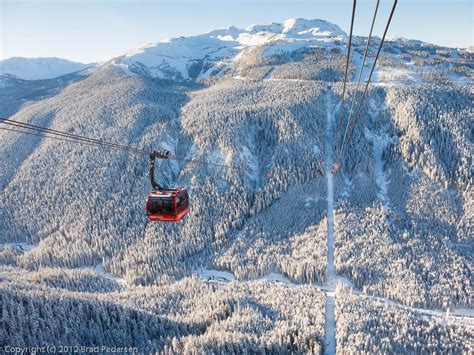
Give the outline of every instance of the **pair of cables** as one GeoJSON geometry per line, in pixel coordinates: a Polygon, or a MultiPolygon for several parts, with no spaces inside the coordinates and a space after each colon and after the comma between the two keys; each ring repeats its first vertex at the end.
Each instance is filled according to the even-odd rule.
{"type": "MultiPolygon", "coordinates": [[[[136,154],[149,156],[151,152],[147,151],[131,146],[92,138],[35,125],[18,121],[5,118],[0,118],[0,130],[36,136],[44,138],[85,145],[100,148],[132,153],[136,154]]],[[[232,165],[228,165],[209,162],[204,160],[189,159],[182,157],[164,154],[156,156],[159,159],[168,159],[193,164],[205,165],[250,173],[260,173],[260,170],[243,168],[232,165]]],[[[316,169],[321,175],[323,173],[318,162],[316,169]]],[[[267,176],[272,177],[273,175],[270,171],[267,176]]]]}
{"type": "MultiPolygon", "coordinates": [[[[5,127],[0,127],[0,130],[8,131],[36,136],[44,138],[53,139],[67,142],[80,144],[105,149],[114,150],[149,156],[150,152],[131,146],[106,141],[70,133],[13,120],[5,118],[0,118],[0,123],[5,127]]],[[[240,168],[232,165],[228,165],[209,162],[202,160],[191,159],[170,155],[165,159],[169,159],[194,164],[207,165],[222,168],[249,172],[249,169],[240,168]]]]}

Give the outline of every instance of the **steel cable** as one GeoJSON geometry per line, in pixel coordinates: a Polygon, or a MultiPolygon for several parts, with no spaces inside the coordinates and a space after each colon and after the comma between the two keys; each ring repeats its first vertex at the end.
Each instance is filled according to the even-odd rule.
{"type": "Polygon", "coordinates": [[[0,130],[8,131],[25,134],[36,136],[40,137],[53,139],[67,142],[76,143],[97,147],[101,146],[99,145],[94,143],[90,143],[69,139],[64,138],[57,136],[53,136],[47,135],[44,133],[37,133],[29,131],[25,131],[14,129],[15,128],[0,127],[0,130]]]}
{"type": "Polygon", "coordinates": [[[342,145],[339,154],[339,158],[338,160],[340,163],[343,152],[348,145],[350,141],[356,122],[360,115],[362,105],[364,101],[374,70],[382,48],[385,40],[386,35],[394,13],[398,0],[394,0],[393,6],[390,13],[383,35],[373,64],[367,81],[361,99],[359,103],[357,112],[355,116],[346,142],[346,135],[347,131],[345,132],[343,142],[345,141],[345,144],[342,145]]]}
{"type": "MultiPolygon", "coordinates": [[[[32,130],[41,133],[33,133],[35,132],[17,130],[10,128],[4,128],[0,127],[3,130],[26,134],[65,141],[68,142],[79,143],[91,146],[108,148],[122,151],[131,152],[136,154],[149,155],[149,152],[132,147],[91,138],[68,133],[22,122],[12,120],[3,118],[0,118],[0,123],[1,123],[20,128],[32,130]]],[[[189,163],[204,165],[249,172],[259,172],[259,170],[251,169],[247,169],[230,165],[207,162],[203,160],[189,159],[184,157],[174,156],[169,156],[167,159],[189,163]]]]}
{"type": "MultiPolygon", "coordinates": [[[[357,83],[352,97],[351,106],[349,112],[349,116],[346,123],[345,132],[346,132],[350,124],[353,113],[353,110],[357,95],[361,80],[366,60],[368,51],[370,44],[373,30],[378,10],[379,6],[380,0],[377,0],[375,9],[369,34],[363,56],[363,59],[359,73],[357,83]]],[[[344,144],[344,140],[339,148],[339,150],[341,149],[343,144],[344,144]]]]}
{"type": "Polygon", "coordinates": [[[350,56],[351,47],[352,43],[353,29],[355,15],[356,7],[356,0],[353,0],[353,5],[351,23],[349,40],[348,45],[348,49],[346,59],[346,64],[344,80],[343,85],[343,91],[340,105],[338,121],[337,122],[337,128],[336,132],[339,132],[342,122],[342,117],[344,109],[344,105],[346,88],[348,71],[350,56]]]}
{"type": "Polygon", "coordinates": [[[103,146],[109,146],[126,150],[131,151],[142,154],[149,154],[146,152],[133,147],[118,144],[104,141],[74,134],[70,133],[47,128],[35,125],[13,120],[10,119],[0,118],[0,122],[8,125],[13,126],[24,128],[51,134],[58,136],[65,137],[82,141],[86,142],[93,143],[103,146]]]}

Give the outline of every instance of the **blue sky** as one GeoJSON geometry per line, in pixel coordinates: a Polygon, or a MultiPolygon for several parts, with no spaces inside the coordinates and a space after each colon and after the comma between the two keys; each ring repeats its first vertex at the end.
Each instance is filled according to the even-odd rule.
{"type": "MultiPolygon", "coordinates": [[[[348,32],[352,0],[176,0],[172,1],[126,0],[0,0],[0,59],[14,56],[35,57],[54,56],[82,62],[102,61],[121,54],[142,44],[182,35],[197,34],[232,25],[243,27],[254,23],[262,24],[282,21],[291,17],[321,18],[337,24],[348,32]]],[[[465,47],[473,45],[473,6],[471,0],[400,0],[388,35],[407,37],[446,46],[465,47]]],[[[375,0],[358,0],[355,34],[367,34],[375,0]]],[[[380,35],[384,24],[382,14],[387,16],[392,0],[381,0],[381,13],[376,33],[380,35]]]]}

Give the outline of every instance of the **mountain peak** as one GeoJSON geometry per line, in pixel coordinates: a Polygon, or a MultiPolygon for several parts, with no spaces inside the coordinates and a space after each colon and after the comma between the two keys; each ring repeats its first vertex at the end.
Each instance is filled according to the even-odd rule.
{"type": "Polygon", "coordinates": [[[347,35],[339,26],[324,20],[318,19],[291,18],[284,21],[283,24],[283,33],[296,34],[301,34],[306,32],[310,32],[314,35],[325,36],[334,36],[347,35]]]}
{"type": "Polygon", "coordinates": [[[347,34],[338,26],[325,20],[317,19],[289,18],[282,23],[277,23],[273,22],[268,25],[251,25],[246,28],[245,31],[251,34],[255,34],[261,32],[268,32],[276,34],[297,35],[301,35],[306,33],[315,36],[343,36],[347,34]]]}

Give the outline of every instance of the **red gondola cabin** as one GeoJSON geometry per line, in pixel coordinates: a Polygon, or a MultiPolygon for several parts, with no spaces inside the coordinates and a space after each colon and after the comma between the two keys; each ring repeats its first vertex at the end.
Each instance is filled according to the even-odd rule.
{"type": "Polygon", "coordinates": [[[149,221],[176,222],[182,219],[189,211],[189,197],[185,188],[178,188],[176,189],[164,189],[153,191],[147,196],[146,203],[146,210],[149,221]]]}

